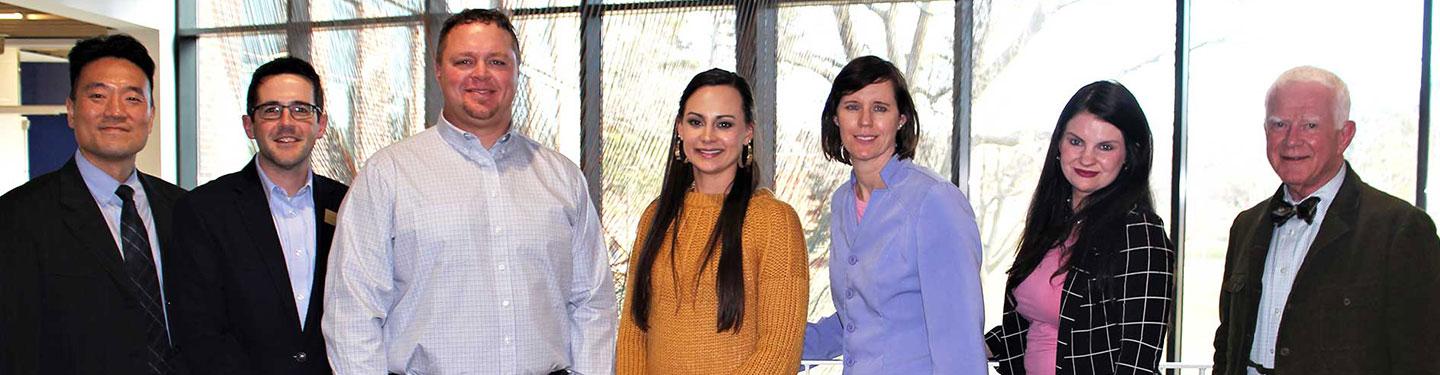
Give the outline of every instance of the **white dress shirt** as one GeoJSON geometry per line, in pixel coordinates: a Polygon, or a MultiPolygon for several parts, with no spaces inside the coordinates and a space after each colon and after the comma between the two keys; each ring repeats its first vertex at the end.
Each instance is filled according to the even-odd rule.
{"type": "MultiPolygon", "coordinates": [[[[1282,187],[1285,201],[1294,205],[1310,197],[1319,197],[1313,222],[1307,224],[1298,214],[1273,230],[1262,281],[1262,294],[1259,302],[1254,340],[1250,355],[1252,361],[1267,368],[1273,368],[1279,327],[1294,280],[1320,229],[1326,214],[1344,179],[1346,168],[1343,164],[1337,175],[1309,196],[1299,199],[1292,197],[1288,189],[1282,187]]],[[[1247,368],[1249,375],[1259,375],[1255,368],[1247,368]]]]}
{"type": "Polygon", "coordinates": [[[441,118],[438,125],[379,151],[366,163],[341,207],[327,275],[323,329],[332,366],[337,374],[543,374],[563,369],[586,375],[612,374],[618,314],[607,252],[601,241],[599,221],[580,170],[572,161],[511,130],[488,150],[474,137],[441,118]]]}
{"type": "Polygon", "coordinates": [[[267,194],[267,200],[271,215],[284,256],[292,293],[300,324],[299,330],[303,330],[306,323],[314,275],[316,238],[316,215],[314,210],[313,181],[313,172],[308,175],[305,184],[292,196],[272,181],[260,166],[258,157],[255,162],[258,175],[267,194]]]}

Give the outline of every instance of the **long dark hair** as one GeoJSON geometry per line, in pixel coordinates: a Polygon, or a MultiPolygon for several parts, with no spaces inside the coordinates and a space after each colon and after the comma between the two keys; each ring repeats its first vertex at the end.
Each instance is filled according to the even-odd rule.
{"type": "MultiPolygon", "coordinates": [[[[1108,243],[1124,233],[1113,228],[1122,228],[1130,211],[1153,212],[1153,199],[1149,181],[1152,164],[1152,137],[1146,117],[1133,94],[1121,84],[1111,81],[1099,81],[1084,86],[1073,95],[1062,111],[1052,135],[1044,166],[1031,202],[1015,259],[1008,272],[1007,289],[1013,289],[1034,271],[1049,250],[1062,244],[1074,230],[1077,234],[1077,241],[1056,275],[1071,270],[1074,264],[1106,264],[1095,257],[1107,257],[1109,249],[1093,249],[1095,243],[1108,243]],[[1125,145],[1124,165],[1112,183],[1088,195],[1076,211],[1070,203],[1073,187],[1063,174],[1059,158],[1059,148],[1067,123],[1081,113],[1090,113],[1119,129],[1123,136],[1125,145]]],[[[1109,269],[1102,267],[1093,271],[1100,277],[1112,276],[1109,269]]]]}
{"type": "MultiPolygon", "coordinates": [[[[738,332],[742,324],[745,304],[742,258],[742,239],[741,232],[751,196],[756,188],[756,168],[740,162],[731,187],[724,200],[717,223],[708,238],[705,255],[699,267],[702,272],[714,255],[718,244],[720,249],[718,269],[716,273],[717,315],[717,332],[733,329],[738,332]]],[[[629,307],[633,319],[641,330],[648,330],[648,317],[650,309],[652,269],[661,251],[661,244],[668,233],[671,243],[669,254],[674,268],[674,248],[678,238],[678,218],[682,217],[686,192],[692,185],[694,178],[691,166],[686,162],[670,157],[670,152],[683,148],[677,133],[672,138],[671,147],[666,149],[668,161],[664,180],[651,223],[644,231],[643,240],[638,251],[639,261],[636,269],[629,270],[636,274],[633,297],[629,307]]],[[[746,124],[753,127],[753,98],[748,83],[736,73],[716,68],[697,74],[683,91],[675,119],[677,123],[682,119],[686,103],[695,91],[703,87],[716,86],[732,87],[739,92],[746,124]]],[[[742,160],[754,158],[745,156],[742,148],[742,160]]]]}

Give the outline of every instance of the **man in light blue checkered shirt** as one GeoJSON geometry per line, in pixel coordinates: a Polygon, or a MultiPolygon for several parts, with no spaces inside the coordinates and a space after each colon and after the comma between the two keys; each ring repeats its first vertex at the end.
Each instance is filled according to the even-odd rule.
{"type": "Polygon", "coordinates": [[[519,59],[517,38],[507,17],[491,10],[467,10],[448,19],[440,33],[435,72],[445,99],[442,116],[432,128],[377,152],[366,164],[341,208],[326,284],[323,328],[332,365],[338,374],[612,374],[617,315],[613,283],[595,209],[580,169],[567,158],[514,131],[511,121],[519,59]]]}

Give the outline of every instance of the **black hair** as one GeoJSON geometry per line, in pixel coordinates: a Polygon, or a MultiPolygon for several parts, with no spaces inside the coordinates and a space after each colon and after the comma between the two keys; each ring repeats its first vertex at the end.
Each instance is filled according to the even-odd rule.
{"type": "Polygon", "coordinates": [[[324,96],[320,77],[311,64],[301,59],[287,56],[275,59],[258,67],[253,74],[248,89],[245,111],[247,115],[258,103],[258,89],[264,80],[270,77],[286,74],[292,74],[300,76],[306,79],[311,83],[313,91],[314,105],[324,109],[324,96]]]}
{"type": "Polygon", "coordinates": [[[477,22],[485,24],[495,25],[508,33],[511,39],[513,49],[518,60],[520,47],[515,29],[508,16],[497,10],[472,8],[464,10],[447,18],[441,29],[436,42],[436,52],[434,59],[438,62],[443,55],[446,40],[452,29],[458,26],[477,22]]]}
{"type": "Polygon", "coordinates": [[[69,96],[74,101],[79,77],[83,69],[91,63],[103,58],[111,57],[126,60],[138,67],[146,76],[149,88],[153,93],[153,87],[155,64],[144,45],[134,38],[126,34],[115,34],[95,37],[78,41],[68,54],[71,85],[69,96]]]}
{"type": "Polygon", "coordinates": [[[843,67],[833,82],[831,90],[824,105],[821,118],[821,146],[826,158],[850,165],[849,155],[844,150],[836,118],[841,98],[858,91],[869,85],[888,81],[892,83],[897,106],[900,113],[906,120],[897,128],[895,153],[901,159],[913,159],[918,145],[920,122],[917,110],[904,77],[892,63],[875,56],[862,56],[851,61],[843,67]]]}
{"type": "MultiPolygon", "coordinates": [[[[718,220],[708,239],[704,258],[700,265],[701,273],[714,256],[718,245],[720,252],[716,275],[717,313],[717,332],[733,329],[738,332],[742,324],[745,305],[741,232],[751,197],[756,189],[756,168],[750,163],[739,163],[731,188],[724,199],[718,220]]],[[[650,225],[643,229],[643,240],[633,256],[640,256],[636,268],[629,271],[636,274],[635,283],[628,287],[633,289],[633,300],[629,302],[631,316],[641,330],[647,330],[650,307],[652,270],[661,251],[661,244],[668,233],[671,245],[669,252],[674,268],[674,247],[678,240],[678,220],[683,214],[685,196],[694,181],[693,169],[686,162],[670,157],[668,153],[683,147],[676,132],[667,151],[667,165],[663,184],[650,225]]],[[[681,122],[687,101],[700,88],[714,86],[732,87],[740,93],[745,124],[753,125],[753,98],[748,83],[737,74],[720,69],[711,69],[694,76],[682,93],[675,123],[681,122]]],[[[741,160],[748,159],[742,150],[741,160]]]]}
{"type": "Polygon", "coordinates": [[[1152,137],[1148,122],[1137,100],[1131,92],[1118,82],[1098,81],[1084,86],[1073,95],[1062,111],[1053,132],[1043,168],[1029,208],[1015,259],[1007,273],[1007,289],[1013,289],[1034,271],[1049,250],[1062,245],[1073,231],[1078,237],[1067,259],[1052,277],[1070,271],[1075,264],[1103,265],[1093,272],[1100,278],[1114,276],[1103,266],[1116,249],[1098,249],[1092,244],[1113,242],[1117,236],[1122,236],[1125,221],[1131,211],[1153,212],[1153,197],[1149,182],[1152,164],[1152,137]],[[1124,163],[1113,182],[1088,195],[1075,210],[1070,202],[1074,186],[1064,177],[1059,154],[1067,123],[1080,113],[1089,113],[1114,126],[1123,134],[1125,151],[1124,163]]]}

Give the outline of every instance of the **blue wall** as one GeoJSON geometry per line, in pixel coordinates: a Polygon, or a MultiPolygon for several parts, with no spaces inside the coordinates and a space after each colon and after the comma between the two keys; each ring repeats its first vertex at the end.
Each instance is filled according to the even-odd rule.
{"type": "MultiPolygon", "coordinates": [[[[26,116],[30,122],[28,133],[29,165],[30,177],[33,178],[58,169],[73,155],[78,147],[74,139],[73,130],[69,128],[65,115],[47,115],[45,116],[26,116]]],[[[21,63],[20,74],[21,105],[63,105],[69,93],[69,65],[65,63],[21,63]]]]}

